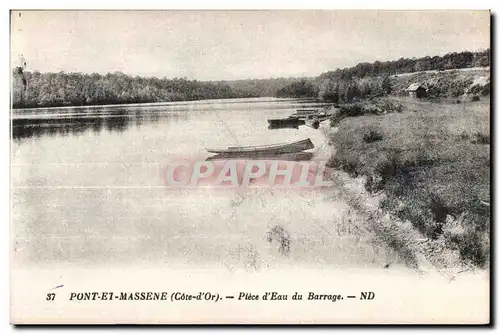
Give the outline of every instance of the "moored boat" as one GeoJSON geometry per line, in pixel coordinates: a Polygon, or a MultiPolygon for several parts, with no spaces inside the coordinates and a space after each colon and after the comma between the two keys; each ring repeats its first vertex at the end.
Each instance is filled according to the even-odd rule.
{"type": "Polygon", "coordinates": [[[269,124],[270,125],[274,127],[296,126],[305,124],[304,120],[293,117],[287,117],[289,118],[275,119],[269,119],[267,120],[269,124]]]}
{"type": "Polygon", "coordinates": [[[315,108],[310,108],[306,109],[297,109],[296,112],[299,113],[305,114],[310,113],[314,113],[319,111],[321,109],[315,108]]]}
{"type": "Polygon", "coordinates": [[[293,129],[299,129],[299,127],[300,125],[304,125],[305,123],[304,124],[300,123],[302,124],[294,124],[276,125],[269,125],[268,128],[270,130],[282,129],[286,128],[293,129]]]}
{"type": "Polygon", "coordinates": [[[206,148],[207,152],[218,154],[223,154],[227,156],[250,156],[266,154],[273,155],[289,153],[295,153],[314,148],[314,145],[309,138],[304,140],[288,143],[275,144],[271,145],[250,146],[242,147],[229,147],[226,149],[216,149],[206,148]]]}
{"type": "Polygon", "coordinates": [[[319,119],[320,121],[324,120],[328,118],[332,115],[332,113],[326,110],[322,110],[312,109],[308,110],[304,109],[300,109],[294,113],[289,116],[289,118],[294,118],[300,120],[304,120],[319,119]]]}
{"type": "Polygon", "coordinates": [[[319,110],[317,109],[297,109],[296,112],[292,113],[289,117],[306,117],[304,116],[315,114],[319,112],[319,110]]]}
{"type": "MultiPolygon", "coordinates": [[[[253,153],[252,158],[256,159],[260,158],[269,160],[292,161],[310,161],[314,154],[313,152],[298,152],[294,153],[290,153],[280,154],[271,155],[263,153],[253,153]]],[[[244,156],[221,154],[217,154],[212,156],[211,156],[206,159],[208,161],[223,160],[227,160],[243,158],[248,157],[244,156]]]]}

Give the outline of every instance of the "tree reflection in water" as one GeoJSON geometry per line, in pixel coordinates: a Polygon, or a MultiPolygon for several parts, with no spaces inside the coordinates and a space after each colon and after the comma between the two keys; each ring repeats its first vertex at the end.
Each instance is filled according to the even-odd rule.
{"type": "Polygon", "coordinates": [[[174,113],[157,110],[152,110],[144,109],[139,111],[133,110],[130,111],[125,108],[111,109],[101,108],[98,113],[88,110],[84,110],[75,115],[67,116],[62,114],[55,116],[44,117],[40,114],[41,117],[23,118],[18,116],[12,119],[12,139],[16,141],[35,137],[36,138],[44,136],[62,136],[79,135],[86,132],[100,133],[104,131],[113,132],[122,132],[134,125],[139,128],[147,124],[154,124],[162,122],[176,123],[182,120],[186,120],[188,116],[186,112],[174,113]]]}

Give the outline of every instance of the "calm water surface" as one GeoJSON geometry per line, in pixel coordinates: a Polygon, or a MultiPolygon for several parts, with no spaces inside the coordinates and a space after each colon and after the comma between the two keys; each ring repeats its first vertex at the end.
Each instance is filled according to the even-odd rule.
{"type": "Polygon", "coordinates": [[[158,263],[202,266],[206,265],[253,270],[286,264],[290,265],[344,267],[381,266],[394,260],[395,255],[371,241],[370,236],[352,233],[343,219],[348,206],[319,192],[255,191],[243,194],[232,191],[222,193],[204,189],[173,191],[163,186],[160,169],[176,158],[204,159],[209,156],[205,147],[270,144],[310,138],[318,150],[325,146],[324,135],[319,131],[306,126],[295,129],[268,129],[267,119],[287,116],[298,108],[319,106],[310,101],[267,98],[205,101],[126,106],[109,106],[86,108],[58,108],[15,111],[13,115],[12,142],[12,214],[16,265],[54,264],[101,265],[132,263],[158,263]],[[266,240],[266,233],[276,225],[282,226],[290,236],[291,252],[283,255],[278,246],[266,240]]]}

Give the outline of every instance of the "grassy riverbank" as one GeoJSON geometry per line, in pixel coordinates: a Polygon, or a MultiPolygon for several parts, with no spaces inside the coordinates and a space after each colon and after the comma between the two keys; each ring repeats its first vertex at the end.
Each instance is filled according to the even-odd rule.
{"type": "Polygon", "coordinates": [[[486,266],[489,260],[490,180],[490,103],[486,96],[479,101],[454,104],[425,102],[406,98],[388,98],[341,106],[339,115],[331,123],[339,129],[331,136],[337,153],[330,160],[330,166],[344,171],[354,177],[364,177],[365,189],[372,194],[383,191],[385,195],[381,205],[383,210],[404,221],[409,221],[424,235],[432,240],[444,240],[446,247],[458,251],[463,261],[479,266],[486,266]]]}

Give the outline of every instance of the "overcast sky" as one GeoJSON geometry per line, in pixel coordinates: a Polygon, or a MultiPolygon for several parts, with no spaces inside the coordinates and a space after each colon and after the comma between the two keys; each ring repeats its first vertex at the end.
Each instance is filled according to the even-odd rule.
{"type": "Polygon", "coordinates": [[[316,76],[325,71],[355,65],[361,61],[395,60],[401,57],[415,57],[441,55],[449,52],[487,48],[490,44],[489,12],[451,11],[434,12],[398,11],[394,12],[380,11],[123,11],[21,11],[12,13],[12,33],[11,58],[14,66],[18,66],[20,53],[24,55],[29,69],[44,72],[94,72],[103,73],[120,71],[128,74],[165,77],[182,77],[204,80],[304,76],[316,76]]]}

